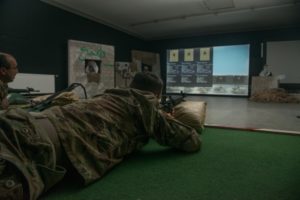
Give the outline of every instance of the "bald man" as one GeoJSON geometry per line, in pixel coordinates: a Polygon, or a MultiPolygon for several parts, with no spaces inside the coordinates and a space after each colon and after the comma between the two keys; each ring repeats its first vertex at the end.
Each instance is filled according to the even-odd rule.
{"type": "Polygon", "coordinates": [[[9,105],[7,98],[8,90],[8,83],[13,81],[15,77],[18,72],[17,63],[16,59],[11,55],[6,53],[1,53],[0,51],[0,109],[7,109],[9,105]]]}

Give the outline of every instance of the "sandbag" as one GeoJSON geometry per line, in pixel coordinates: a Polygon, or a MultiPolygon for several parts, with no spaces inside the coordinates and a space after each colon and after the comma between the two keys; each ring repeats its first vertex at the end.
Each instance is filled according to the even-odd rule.
{"type": "Polygon", "coordinates": [[[199,132],[201,132],[204,127],[206,114],[206,106],[207,106],[206,102],[202,101],[184,101],[174,107],[174,111],[173,116],[178,120],[194,128],[199,132]]]}

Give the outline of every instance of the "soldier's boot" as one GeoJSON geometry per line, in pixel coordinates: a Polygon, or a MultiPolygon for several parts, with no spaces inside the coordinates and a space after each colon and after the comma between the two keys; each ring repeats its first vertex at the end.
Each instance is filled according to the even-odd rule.
{"type": "Polygon", "coordinates": [[[3,200],[23,200],[28,198],[25,195],[23,185],[23,178],[19,171],[11,164],[4,160],[0,158],[0,199],[3,200]]]}

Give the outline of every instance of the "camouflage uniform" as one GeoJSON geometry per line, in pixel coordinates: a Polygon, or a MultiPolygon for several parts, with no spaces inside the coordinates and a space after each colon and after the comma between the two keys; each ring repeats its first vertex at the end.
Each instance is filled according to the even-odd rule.
{"type": "Polygon", "coordinates": [[[166,116],[156,109],[157,100],[153,94],[131,89],[112,89],[107,91],[102,95],[95,98],[59,107],[57,106],[33,115],[17,109],[10,109],[0,116],[1,127],[0,132],[0,158],[13,165],[24,176],[23,189],[30,199],[36,199],[41,194],[63,178],[66,166],[59,161],[66,160],[61,157],[64,151],[71,164],[81,176],[86,185],[101,178],[107,171],[123,160],[125,156],[141,148],[148,142],[149,138],[155,139],[159,144],[173,147],[186,151],[194,151],[200,149],[200,140],[198,134],[194,129],[166,116]]]}
{"type": "Polygon", "coordinates": [[[2,105],[1,102],[7,97],[8,93],[8,86],[5,82],[4,84],[0,79],[0,109],[2,109],[2,105]]]}

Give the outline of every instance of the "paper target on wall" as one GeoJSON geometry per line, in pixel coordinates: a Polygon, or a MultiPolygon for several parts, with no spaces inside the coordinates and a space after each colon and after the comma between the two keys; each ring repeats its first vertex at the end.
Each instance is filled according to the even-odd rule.
{"type": "Polygon", "coordinates": [[[92,97],[98,94],[101,94],[106,89],[114,87],[114,48],[113,46],[87,42],[82,41],[68,40],[68,81],[69,85],[73,83],[81,83],[85,87],[86,91],[88,97],[92,97]]]}

